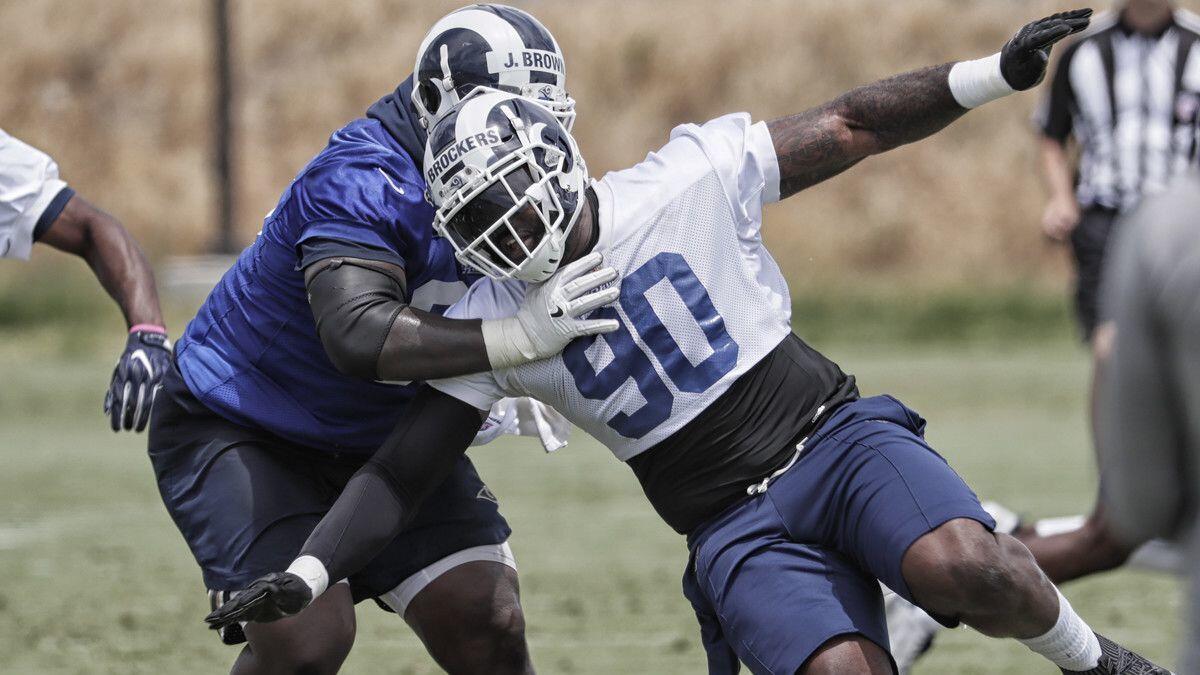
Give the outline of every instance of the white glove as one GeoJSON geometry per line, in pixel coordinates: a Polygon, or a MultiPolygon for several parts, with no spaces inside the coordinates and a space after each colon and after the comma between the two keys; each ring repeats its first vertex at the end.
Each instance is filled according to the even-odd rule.
{"type": "Polygon", "coordinates": [[[503,434],[516,434],[518,425],[517,398],[506,397],[493,404],[488,415],[471,443],[472,447],[485,445],[491,442],[503,434]]]}
{"type": "Polygon", "coordinates": [[[619,296],[619,283],[600,290],[596,290],[617,280],[619,273],[612,267],[598,267],[604,262],[601,253],[594,252],[564,267],[543,283],[528,287],[524,303],[513,317],[482,321],[482,330],[489,361],[493,369],[507,368],[556,355],[577,337],[595,335],[617,330],[617,319],[584,319],[578,318],[596,309],[614,302],[619,296]]]}
{"type": "Polygon", "coordinates": [[[517,432],[521,435],[538,437],[545,452],[552,453],[567,446],[572,426],[569,420],[554,408],[532,398],[517,398],[518,420],[517,432]]]}
{"type": "Polygon", "coordinates": [[[549,454],[567,446],[572,425],[568,420],[553,408],[535,399],[524,397],[517,398],[507,397],[493,404],[488,417],[484,422],[471,445],[478,446],[488,444],[503,434],[507,434],[538,438],[544,450],[549,454]]]}

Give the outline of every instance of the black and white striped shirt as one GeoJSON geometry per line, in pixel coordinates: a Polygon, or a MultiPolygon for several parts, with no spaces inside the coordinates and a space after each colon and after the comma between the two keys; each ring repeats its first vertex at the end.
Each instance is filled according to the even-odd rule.
{"type": "Polygon", "coordinates": [[[1125,210],[1135,205],[1141,196],[1162,190],[1171,178],[1197,159],[1197,114],[1200,109],[1200,16],[1177,10],[1173,20],[1159,35],[1142,35],[1127,28],[1115,13],[1099,16],[1089,30],[1063,52],[1046,98],[1034,119],[1046,137],[1064,142],[1073,134],[1081,149],[1076,198],[1083,207],[1096,206],[1125,210]]]}

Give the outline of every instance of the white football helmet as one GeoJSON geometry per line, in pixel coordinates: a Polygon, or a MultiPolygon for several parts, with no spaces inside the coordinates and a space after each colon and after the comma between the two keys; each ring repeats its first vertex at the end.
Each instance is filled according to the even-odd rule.
{"type": "Polygon", "coordinates": [[[575,103],[566,90],[565,62],[560,48],[550,32],[536,19],[524,11],[498,4],[476,4],[449,13],[434,25],[421,43],[414,68],[413,106],[426,130],[479,85],[522,96],[538,102],[556,115],[569,131],[575,118],[575,103]]]}
{"type": "Polygon", "coordinates": [[[563,258],[567,236],[578,217],[589,175],[572,136],[552,113],[526,98],[478,87],[430,130],[424,163],[428,200],[438,209],[433,224],[436,232],[450,241],[460,262],[494,279],[516,278],[529,282],[543,282],[557,270],[563,258]]]}

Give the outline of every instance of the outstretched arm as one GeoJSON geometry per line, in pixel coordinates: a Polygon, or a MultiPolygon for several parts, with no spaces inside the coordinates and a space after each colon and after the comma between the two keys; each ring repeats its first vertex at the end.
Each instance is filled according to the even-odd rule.
{"type": "Polygon", "coordinates": [[[781,199],[839,174],[870,155],[878,154],[934,134],[976,106],[1003,95],[1035,86],[1043,77],[1052,44],[1087,27],[1092,10],[1086,9],[1054,15],[1027,25],[1005,45],[1001,53],[980,60],[929,67],[884,79],[855,89],[827,103],[807,111],[768,122],[779,165],[781,199]]]}
{"type": "Polygon", "coordinates": [[[509,367],[558,354],[573,338],[616,330],[616,321],[583,318],[591,309],[617,300],[616,270],[610,267],[598,268],[604,263],[600,254],[592,254],[563,268],[535,292],[530,292],[514,316],[487,320],[445,318],[407,305],[404,270],[396,264],[343,256],[327,258],[305,267],[305,280],[320,339],[333,364],[344,374],[375,380],[427,380],[451,377],[509,367]]]}
{"type": "Polygon", "coordinates": [[[321,520],[304,545],[299,556],[286,572],[269,574],[256,581],[205,619],[214,630],[239,621],[271,621],[298,613],[330,585],[362,569],[402,531],[427,496],[447,478],[477,432],[482,417],[479,410],[429,386],[424,386],[410,403],[401,422],[371,459],[352,477],[328,513],[321,520]]]}
{"type": "Polygon", "coordinates": [[[852,90],[832,101],[807,111],[768,122],[779,164],[781,198],[785,198],[843,172],[867,157],[931,135],[967,112],[952,96],[948,84],[951,63],[899,75],[852,90]]]}
{"type": "Polygon", "coordinates": [[[334,505],[315,528],[301,550],[300,557],[308,556],[318,561],[333,581],[348,577],[363,567],[402,531],[427,496],[444,481],[474,438],[486,413],[432,387],[424,386],[409,404],[400,423],[370,460],[349,481],[334,505]]]}
{"type": "Polygon", "coordinates": [[[305,269],[306,285],[319,336],[332,363],[344,374],[375,380],[422,380],[490,370],[491,366],[480,321],[450,319],[411,307],[406,301],[404,270],[396,264],[359,258],[339,257],[321,260],[305,269]]]}

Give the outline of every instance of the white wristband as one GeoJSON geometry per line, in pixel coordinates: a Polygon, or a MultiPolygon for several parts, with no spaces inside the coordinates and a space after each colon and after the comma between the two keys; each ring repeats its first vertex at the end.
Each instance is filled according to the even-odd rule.
{"type": "Polygon", "coordinates": [[[535,347],[516,317],[508,317],[503,319],[484,320],[481,325],[485,346],[490,364],[493,370],[507,368],[530,362],[540,358],[535,347]]]}
{"type": "Polygon", "coordinates": [[[949,87],[956,101],[964,108],[971,109],[1015,92],[1003,77],[1000,68],[1001,53],[997,53],[991,56],[977,60],[958,62],[953,65],[949,74],[949,87]]]}
{"type": "Polygon", "coordinates": [[[321,561],[313,556],[305,555],[294,560],[286,571],[299,577],[308,585],[312,593],[312,601],[320,596],[327,588],[329,584],[329,578],[327,570],[321,561]]]}

